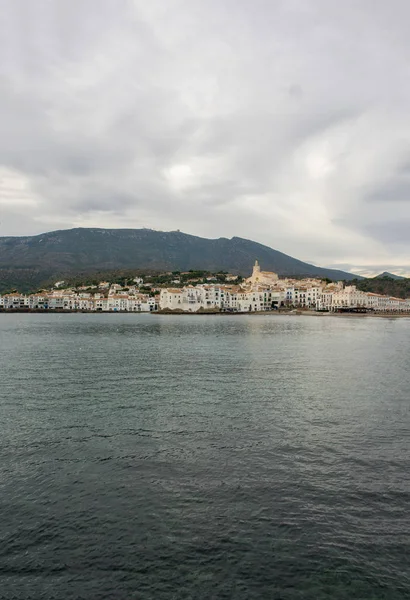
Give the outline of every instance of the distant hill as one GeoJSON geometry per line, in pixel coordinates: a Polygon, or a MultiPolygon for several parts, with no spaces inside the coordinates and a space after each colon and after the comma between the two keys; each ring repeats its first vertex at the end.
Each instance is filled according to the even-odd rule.
{"type": "Polygon", "coordinates": [[[0,237],[0,292],[13,287],[22,291],[32,290],[71,275],[124,269],[147,270],[153,271],[202,269],[214,272],[221,270],[246,275],[250,274],[255,260],[259,259],[262,269],[274,271],[283,276],[314,276],[336,280],[350,280],[354,278],[353,274],[331,269],[317,267],[301,261],[259,243],[237,237],[231,238],[207,239],[186,234],[178,231],[162,232],[145,229],[113,229],[78,228],[51,232],[31,237],[0,237]]]}
{"type": "Polygon", "coordinates": [[[385,272],[382,273],[374,277],[374,279],[391,278],[389,279],[398,280],[402,280],[407,278],[394,274],[390,273],[385,271],[385,272]]]}
{"type": "Polygon", "coordinates": [[[408,278],[398,277],[394,278],[387,276],[380,276],[376,277],[358,280],[354,280],[350,283],[357,285],[358,289],[363,291],[401,298],[410,298],[410,279],[408,278]]]}

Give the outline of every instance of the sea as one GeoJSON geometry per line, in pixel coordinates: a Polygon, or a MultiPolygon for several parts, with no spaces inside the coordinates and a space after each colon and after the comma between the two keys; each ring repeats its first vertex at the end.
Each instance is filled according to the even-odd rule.
{"type": "Polygon", "coordinates": [[[0,314],[0,598],[8,600],[59,599],[67,600],[138,599],[398,600],[410,598],[410,319],[339,316],[260,315],[46,314],[0,314]]]}

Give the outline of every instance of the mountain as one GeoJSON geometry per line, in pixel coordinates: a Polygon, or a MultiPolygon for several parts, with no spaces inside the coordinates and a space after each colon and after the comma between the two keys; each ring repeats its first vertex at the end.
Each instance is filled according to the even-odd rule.
{"type": "Polygon", "coordinates": [[[374,277],[374,279],[391,278],[389,279],[398,280],[402,280],[407,278],[401,276],[390,273],[385,271],[385,272],[382,273],[374,277]]]}
{"type": "Polygon", "coordinates": [[[288,276],[314,276],[339,280],[344,279],[350,280],[354,278],[354,274],[314,266],[303,262],[259,243],[237,237],[231,238],[207,239],[190,235],[177,231],[163,232],[146,229],[113,229],[77,228],[51,232],[29,237],[0,237],[0,292],[13,287],[22,291],[32,290],[71,275],[126,269],[161,271],[200,269],[216,272],[220,270],[247,275],[251,273],[254,262],[258,259],[263,270],[269,270],[288,276]]]}

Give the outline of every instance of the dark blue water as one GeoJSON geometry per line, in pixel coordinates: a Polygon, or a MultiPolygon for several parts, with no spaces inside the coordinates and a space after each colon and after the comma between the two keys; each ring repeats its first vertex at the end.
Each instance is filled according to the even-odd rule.
{"type": "Polygon", "coordinates": [[[4,315],[0,318],[0,598],[125,599],[323,599],[410,599],[410,319],[396,320],[346,317],[95,315],[4,315]]]}

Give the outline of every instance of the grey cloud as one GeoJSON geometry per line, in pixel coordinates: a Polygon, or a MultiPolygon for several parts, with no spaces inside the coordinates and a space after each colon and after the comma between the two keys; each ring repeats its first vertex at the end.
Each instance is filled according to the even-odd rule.
{"type": "Polygon", "coordinates": [[[410,174],[406,177],[397,177],[396,181],[394,179],[387,183],[379,187],[379,188],[368,195],[367,201],[371,203],[376,202],[388,202],[392,203],[399,202],[410,202],[410,174]]]}
{"type": "Polygon", "coordinates": [[[303,90],[301,86],[297,84],[291,84],[288,88],[288,92],[290,96],[297,99],[301,99],[303,96],[303,90]]]}
{"type": "Polygon", "coordinates": [[[392,245],[408,245],[410,242],[410,216],[406,220],[399,220],[391,219],[381,223],[374,223],[367,226],[367,228],[370,234],[385,243],[392,245]]]}
{"type": "Polygon", "coordinates": [[[403,224],[410,220],[408,201],[410,125],[407,118],[410,90],[407,74],[410,51],[407,29],[410,7],[406,0],[396,0],[388,6],[381,0],[340,3],[318,0],[307,3],[230,0],[203,2],[196,0],[161,1],[123,0],[113,3],[98,0],[51,3],[45,1],[17,0],[4,8],[0,31],[0,167],[0,218],[3,234],[16,231],[17,207],[10,200],[24,194],[25,233],[72,225],[120,226],[128,221],[158,228],[183,229],[199,235],[249,237],[301,258],[308,256],[318,264],[331,260],[352,265],[377,255],[377,262],[405,261],[410,249],[403,224]],[[397,216],[392,222],[385,204],[394,203],[397,216]]]}
{"type": "Polygon", "coordinates": [[[87,197],[85,194],[81,199],[75,202],[70,206],[70,210],[76,213],[92,213],[96,211],[100,211],[117,214],[122,214],[131,206],[137,206],[142,202],[135,195],[119,194],[114,191],[104,190],[99,192],[98,190],[92,189],[87,197]]]}
{"type": "Polygon", "coordinates": [[[402,163],[399,167],[397,171],[399,175],[410,176],[410,158],[405,158],[402,163]]]}
{"type": "MultiPolygon", "coordinates": [[[[399,202],[410,202],[410,161],[408,158],[408,150],[406,150],[405,156],[399,163],[394,171],[390,174],[390,178],[385,181],[383,181],[369,191],[366,197],[366,201],[370,203],[379,202],[388,202],[392,203],[399,202]]],[[[410,139],[408,143],[410,146],[410,139]]]]}

